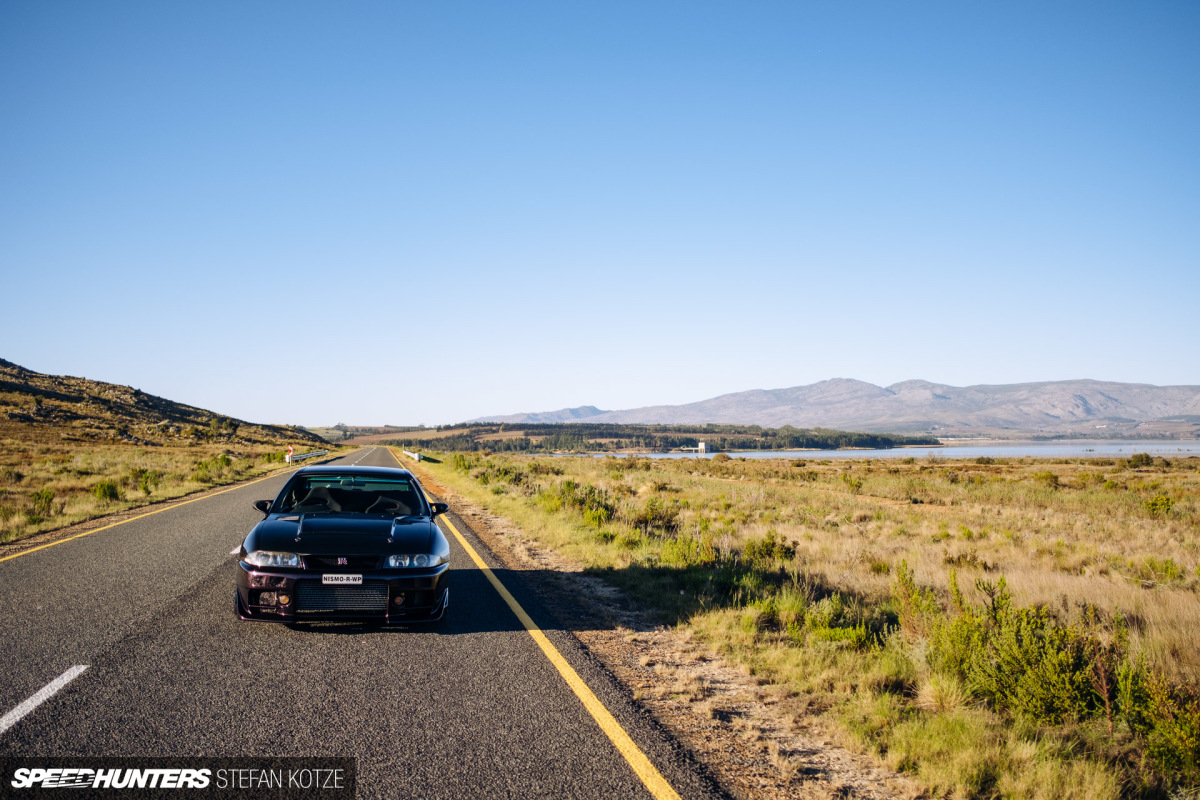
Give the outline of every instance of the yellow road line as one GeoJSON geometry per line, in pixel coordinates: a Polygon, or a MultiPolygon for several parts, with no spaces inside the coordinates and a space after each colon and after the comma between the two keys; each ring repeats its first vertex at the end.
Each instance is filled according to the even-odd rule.
{"type": "MultiPolygon", "coordinates": [[[[442,520],[454,535],[459,543],[514,613],[545,655],[550,661],[656,800],[682,800],[678,794],[603,704],[501,582],[491,569],[449,519],[443,516],[442,520]]],[[[392,455],[400,463],[393,450],[392,455]]]]}
{"type": "Polygon", "coordinates": [[[72,536],[0,558],[0,563],[27,555],[31,553],[61,544],[138,520],[183,506],[243,488],[296,470],[276,472],[270,475],[217,492],[177,503],[124,520],[94,529],[72,536]]]}

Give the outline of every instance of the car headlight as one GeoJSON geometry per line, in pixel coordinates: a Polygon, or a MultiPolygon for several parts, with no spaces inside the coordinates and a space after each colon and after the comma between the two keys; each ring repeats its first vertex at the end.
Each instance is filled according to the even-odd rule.
{"type": "Polygon", "coordinates": [[[408,554],[399,554],[388,556],[385,563],[387,568],[402,568],[411,566],[421,568],[426,567],[437,566],[445,562],[445,558],[437,555],[423,554],[410,555],[408,554]]]}
{"type": "Polygon", "coordinates": [[[245,563],[260,567],[302,567],[301,558],[295,553],[267,551],[255,551],[248,554],[244,559],[245,563]]]}

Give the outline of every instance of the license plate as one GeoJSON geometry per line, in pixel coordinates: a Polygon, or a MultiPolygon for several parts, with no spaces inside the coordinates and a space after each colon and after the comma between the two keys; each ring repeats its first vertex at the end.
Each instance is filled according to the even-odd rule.
{"type": "Polygon", "coordinates": [[[363,581],[362,574],[324,574],[321,582],[325,585],[361,585],[363,581]]]}

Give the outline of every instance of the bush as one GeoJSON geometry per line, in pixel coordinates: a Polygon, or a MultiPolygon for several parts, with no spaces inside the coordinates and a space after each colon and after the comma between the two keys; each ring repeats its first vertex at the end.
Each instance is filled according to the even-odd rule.
{"type": "Polygon", "coordinates": [[[1146,743],[1146,754],[1159,771],[1174,782],[1193,786],[1200,782],[1200,687],[1194,684],[1172,686],[1160,676],[1152,676],[1145,684],[1145,719],[1149,727],[1146,743]]]}
{"type": "Polygon", "coordinates": [[[1056,473],[1048,471],[1041,471],[1034,474],[1032,477],[1035,482],[1052,489],[1056,489],[1060,488],[1060,482],[1059,477],[1056,473]]]}
{"type": "Polygon", "coordinates": [[[895,571],[896,576],[892,588],[893,601],[902,630],[911,636],[924,637],[928,636],[934,624],[942,615],[941,605],[932,589],[918,586],[915,581],[914,572],[903,559],[895,571]]]}
{"type": "Polygon", "coordinates": [[[708,536],[698,537],[683,536],[666,540],[660,552],[660,563],[664,566],[683,568],[694,567],[708,567],[714,565],[717,561],[716,549],[708,536]]]}
{"type": "Polygon", "coordinates": [[[608,493],[589,484],[579,484],[572,480],[567,480],[548,488],[539,491],[536,496],[536,501],[545,509],[552,512],[565,508],[572,510],[579,514],[588,525],[598,528],[612,519],[615,513],[615,507],[608,493]]]}
{"type": "Polygon", "coordinates": [[[122,499],[120,491],[116,482],[108,479],[101,481],[94,486],[91,493],[98,499],[105,502],[117,501],[122,499]]]}
{"type": "Polygon", "coordinates": [[[33,493],[29,497],[30,505],[27,513],[27,517],[49,518],[53,513],[53,502],[56,495],[52,489],[47,488],[33,493]]]}
{"type": "Polygon", "coordinates": [[[1155,556],[1146,556],[1137,562],[1130,560],[1129,565],[1138,579],[1147,581],[1160,582],[1171,582],[1181,580],[1185,571],[1171,558],[1162,558],[1155,556]]]}
{"type": "Polygon", "coordinates": [[[1153,516],[1166,516],[1171,510],[1174,504],[1172,498],[1165,494],[1159,494],[1144,503],[1146,510],[1153,516]]]}
{"type": "Polygon", "coordinates": [[[124,482],[126,486],[140,489],[144,495],[149,496],[158,485],[162,476],[159,472],[138,467],[131,467],[126,476],[124,482]]]}
{"type": "Polygon", "coordinates": [[[191,475],[192,480],[203,483],[212,483],[220,478],[225,477],[227,473],[233,466],[233,461],[227,453],[221,453],[208,460],[197,462],[191,475]]]}
{"type": "Polygon", "coordinates": [[[496,464],[488,463],[482,468],[471,474],[480,483],[486,486],[493,482],[504,483],[515,486],[521,485],[525,480],[525,473],[520,467],[507,463],[496,464]]]}
{"type": "Polygon", "coordinates": [[[764,562],[773,567],[775,562],[789,562],[794,559],[796,552],[795,546],[780,537],[775,529],[770,529],[761,540],[752,539],[746,543],[743,552],[745,559],[749,562],[764,562]]]}
{"type": "MultiPolygon", "coordinates": [[[[968,605],[959,589],[956,575],[952,570],[949,584],[950,612],[932,620],[928,656],[932,669],[962,681],[974,696],[988,702],[993,708],[1049,725],[1100,716],[1105,717],[1111,731],[1114,717],[1143,715],[1137,700],[1143,667],[1129,659],[1127,626],[1119,615],[1112,621],[1111,632],[1103,632],[1094,610],[1087,610],[1079,623],[1071,626],[1058,620],[1048,609],[1040,607],[1017,608],[1002,578],[995,584],[978,579],[975,588],[989,598],[984,605],[968,605]]],[[[915,587],[905,587],[900,593],[915,594],[915,587]]],[[[922,595],[929,615],[930,596],[922,595]]]]}
{"type": "Polygon", "coordinates": [[[862,490],[863,484],[863,479],[854,476],[847,472],[842,474],[842,480],[847,486],[851,494],[857,494],[862,490]]]}
{"type": "Polygon", "coordinates": [[[679,502],[675,500],[664,500],[658,497],[650,497],[645,504],[631,511],[628,515],[628,520],[630,524],[648,534],[653,530],[664,532],[673,532],[678,526],[678,519],[680,512],[679,502]]]}
{"type": "Polygon", "coordinates": [[[1153,465],[1153,457],[1146,453],[1139,453],[1131,456],[1128,460],[1128,468],[1135,468],[1149,467],[1153,465]]]}

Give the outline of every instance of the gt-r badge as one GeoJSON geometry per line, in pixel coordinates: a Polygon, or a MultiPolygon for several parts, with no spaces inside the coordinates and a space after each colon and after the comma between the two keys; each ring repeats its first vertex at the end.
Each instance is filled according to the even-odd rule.
{"type": "Polygon", "coordinates": [[[348,559],[345,557],[337,557],[337,565],[348,565],[348,559]]]}

